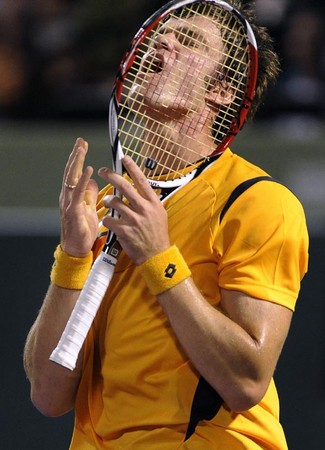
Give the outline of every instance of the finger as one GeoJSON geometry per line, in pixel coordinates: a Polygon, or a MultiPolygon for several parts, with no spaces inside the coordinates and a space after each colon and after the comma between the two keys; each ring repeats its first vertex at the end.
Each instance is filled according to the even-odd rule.
{"type": "Polygon", "coordinates": [[[92,179],[90,179],[85,193],[85,199],[87,204],[91,204],[95,206],[96,207],[98,196],[99,190],[98,185],[96,181],[92,179]]]}
{"type": "Polygon", "coordinates": [[[123,223],[122,225],[120,219],[112,217],[107,215],[107,216],[104,217],[102,222],[104,226],[114,233],[117,237],[118,239],[119,237],[120,231],[123,227],[123,223]]]}
{"type": "Polygon", "coordinates": [[[155,193],[144,174],[131,157],[125,156],[122,161],[124,166],[132,180],[136,188],[141,195],[143,197],[149,200],[155,198],[157,198],[155,193]]]}
{"type": "Polygon", "coordinates": [[[76,152],[79,147],[83,147],[85,144],[84,138],[78,137],[69,156],[67,163],[65,167],[64,174],[64,179],[65,179],[69,170],[73,160],[74,160],[76,152]]]}
{"type": "Polygon", "coordinates": [[[86,194],[88,199],[94,199],[98,192],[98,187],[96,188],[97,184],[94,180],[90,180],[93,173],[93,169],[91,166],[87,166],[84,171],[80,177],[76,186],[74,190],[71,190],[72,196],[71,203],[79,203],[86,200],[86,194]]]}
{"type": "Polygon", "coordinates": [[[127,199],[130,207],[140,207],[143,200],[143,197],[139,194],[129,180],[107,168],[101,168],[98,173],[104,180],[112,185],[119,193],[123,198],[127,199]]]}
{"type": "Polygon", "coordinates": [[[82,173],[86,155],[88,148],[88,144],[83,138],[78,138],[68,160],[66,167],[64,172],[63,183],[74,186],[77,185],[82,173]]]}
{"type": "MultiPolygon", "coordinates": [[[[103,202],[106,208],[108,208],[117,212],[120,218],[124,220],[128,220],[133,216],[133,212],[129,205],[127,204],[122,200],[118,197],[114,195],[108,195],[103,198],[103,202]]],[[[116,215],[113,216],[116,217],[116,215]]]]}
{"type": "Polygon", "coordinates": [[[131,158],[125,156],[126,162],[126,166],[130,167],[130,171],[129,175],[132,176],[133,186],[127,179],[107,168],[102,168],[97,172],[105,181],[111,184],[129,201],[130,207],[141,207],[143,199],[150,200],[157,200],[157,197],[141,170],[131,158]]]}

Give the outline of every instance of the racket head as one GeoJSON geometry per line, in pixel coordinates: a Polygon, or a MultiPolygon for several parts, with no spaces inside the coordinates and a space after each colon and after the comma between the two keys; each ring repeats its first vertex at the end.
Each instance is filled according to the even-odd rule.
{"type": "Polygon", "coordinates": [[[183,179],[184,167],[195,168],[200,161],[222,152],[228,147],[244,124],[255,93],[258,65],[257,45],[252,28],[240,12],[224,1],[212,0],[183,0],[169,2],[149,17],[136,34],[122,60],[116,77],[109,105],[109,132],[116,172],[122,173],[121,159],[126,155],[130,155],[142,169],[154,186],[162,186],[166,180],[183,179]]]}

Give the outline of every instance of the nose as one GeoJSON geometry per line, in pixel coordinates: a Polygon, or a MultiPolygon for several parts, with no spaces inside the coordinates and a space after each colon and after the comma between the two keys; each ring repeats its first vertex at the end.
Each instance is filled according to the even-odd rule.
{"type": "Polygon", "coordinates": [[[170,51],[170,52],[174,50],[176,38],[174,33],[170,32],[168,33],[166,33],[159,36],[158,37],[156,41],[156,48],[159,49],[164,49],[170,51]]]}

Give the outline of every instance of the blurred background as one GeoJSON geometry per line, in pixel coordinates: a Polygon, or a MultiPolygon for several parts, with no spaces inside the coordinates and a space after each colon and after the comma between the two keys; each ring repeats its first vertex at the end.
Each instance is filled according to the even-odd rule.
{"type": "MultiPolygon", "coordinates": [[[[22,368],[22,353],[26,335],[36,315],[47,287],[53,251],[59,239],[58,197],[64,164],[77,136],[84,136],[90,143],[88,162],[96,168],[110,163],[107,124],[107,106],[113,79],[121,57],[139,26],[163,1],[145,0],[0,0],[0,134],[1,180],[0,196],[1,302],[2,306],[0,350],[3,357],[0,393],[0,447],[12,450],[63,450],[68,448],[73,420],[72,414],[56,419],[43,418],[29,403],[29,387],[22,368]]],[[[310,270],[303,283],[291,331],[275,375],[282,401],[281,418],[286,431],[290,450],[319,450],[325,447],[325,327],[324,287],[325,259],[325,40],[323,2],[314,0],[256,0],[259,21],[271,31],[282,62],[282,73],[276,86],[272,87],[253,124],[248,124],[236,139],[232,149],[265,169],[292,189],[304,204],[310,231],[310,270]]]]}

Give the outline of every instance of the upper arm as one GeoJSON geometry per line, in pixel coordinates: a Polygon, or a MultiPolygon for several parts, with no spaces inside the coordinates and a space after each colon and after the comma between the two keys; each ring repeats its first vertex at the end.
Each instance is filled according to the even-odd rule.
{"type": "Polygon", "coordinates": [[[273,374],[278,359],[289,330],[292,317],[292,311],[285,307],[275,303],[251,297],[241,292],[222,289],[220,308],[222,312],[241,327],[252,339],[256,348],[258,356],[258,368],[262,378],[268,383],[273,374]]]}
{"type": "Polygon", "coordinates": [[[218,268],[219,276],[219,286],[225,290],[245,292],[249,296],[269,301],[294,310],[300,287],[300,283],[307,269],[308,255],[308,236],[304,212],[301,205],[291,192],[283,186],[276,183],[261,182],[249,189],[236,200],[227,213],[223,223],[218,230],[214,244],[216,252],[219,256],[218,268]]]}

